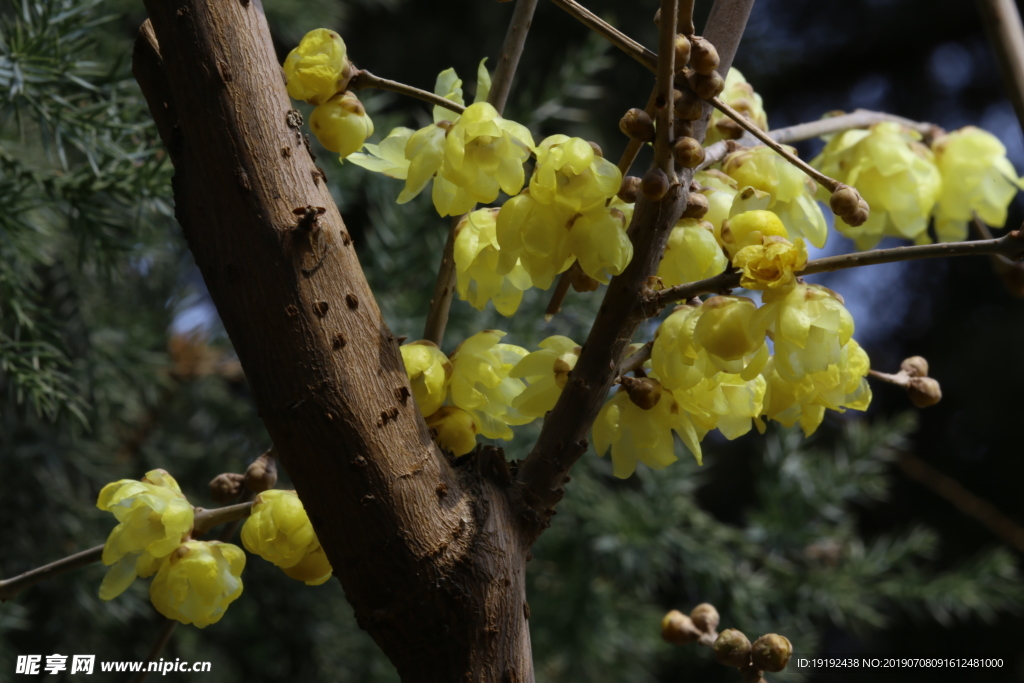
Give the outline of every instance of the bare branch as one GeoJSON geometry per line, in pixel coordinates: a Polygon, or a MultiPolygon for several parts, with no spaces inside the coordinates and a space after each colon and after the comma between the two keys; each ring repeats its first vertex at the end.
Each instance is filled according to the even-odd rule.
{"type": "Polygon", "coordinates": [[[662,170],[671,182],[675,176],[671,147],[673,124],[673,92],[675,72],[675,51],[674,46],[676,31],[677,0],[661,0],[661,22],[659,28],[659,53],[657,61],[657,72],[655,110],[655,119],[657,123],[655,145],[655,165],[662,170]]]}
{"type": "Polygon", "coordinates": [[[86,566],[101,559],[104,545],[99,545],[29,571],[9,579],[0,580],[0,601],[8,601],[22,591],[41,581],[58,576],[66,572],[86,566]]]}
{"type": "Polygon", "coordinates": [[[564,10],[583,24],[606,39],[629,56],[653,71],[657,60],[657,55],[603,20],[592,12],[573,0],[551,0],[554,4],[564,10]]]}
{"type": "MultiPolygon", "coordinates": [[[[827,257],[810,261],[805,269],[799,273],[803,276],[857,267],[903,261],[956,256],[998,254],[1016,261],[1024,257],[1024,237],[1019,229],[996,239],[908,246],[883,249],[827,257]]],[[[740,271],[732,270],[708,279],[672,287],[656,293],[651,298],[661,306],[677,301],[685,300],[702,294],[719,292],[737,287],[740,279],[740,271]]]]}
{"type": "Polygon", "coordinates": [[[390,91],[420,100],[433,105],[442,107],[459,114],[465,110],[465,106],[430,92],[398,82],[379,77],[366,70],[360,70],[352,78],[349,83],[349,89],[356,90],[371,88],[390,91]]]}
{"type": "Polygon", "coordinates": [[[1024,130],[1024,32],[1019,11],[1014,0],[979,0],[978,5],[991,43],[998,59],[1003,78],[1006,94],[1013,104],[1022,130],[1024,130]]]}

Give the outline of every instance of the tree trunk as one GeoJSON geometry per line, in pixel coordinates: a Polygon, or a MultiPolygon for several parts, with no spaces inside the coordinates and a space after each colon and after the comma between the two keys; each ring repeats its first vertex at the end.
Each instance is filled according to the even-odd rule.
{"type": "Polygon", "coordinates": [[[380,315],[338,211],[306,145],[298,112],[291,109],[259,0],[147,0],[150,17],[135,47],[135,72],[173,162],[176,215],[248,378],[259,413],[298,491],[357,618],[394,663],[403,681],[531,681],[533,676],[523,577],[528,543],[516,518],[522,513],[501,451],[491,449],[454,466],[434,445],[412,399],[395,340],[380,315]],[[299,226],[294,209],[309,206],[326,208],[315,225],[299,226]]]}

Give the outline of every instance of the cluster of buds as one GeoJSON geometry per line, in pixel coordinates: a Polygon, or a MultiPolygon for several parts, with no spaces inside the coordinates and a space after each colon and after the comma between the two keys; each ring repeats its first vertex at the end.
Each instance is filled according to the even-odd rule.
{"type": "Polygon", "coordinates": [[[270,449],[257,458],[247,469],[244,474],[228,472],[217,475],[208,485],[209,495],[214,502],[223,505],[237,502],[245,488],[252,493],[257,494],[274,487],[277,481],[277,469],[274,451],[270,449]]]}
{"type": "Polygon", "coordinates": [[[919,408],[926,408],[936,404],[942,399],[942,393],[940,385],[936,380],[928,376],[929,365],[926,359],[920,356],[914,356],[906,359],[902,362],[900,371],[895,374],[890,374],[873,371],[873,375],[877,378],[905,389],[912,403],[919,408]]]}
{"type": "Polygon", "coordinates": [[[870,218],[870,207],[855,188],[845,184],[839,183],[838,187],[833,192],[829,201],[830,207],[834,213],[852,227],[861,226],[870,218]]]}
{"type": "Polygon", "coordinates": [[[727,629],[720,634],[715,641],[713,647],[716,660],[723,665],[740,669],[746,679],[758,680],[763,672],[781,672],[787,667],[792,653],[792,645],[788,639],[778,634],[767,634],[760,637],[752,645],[745,634],[736,629],[727,629]]]}
{"type": "Polygon", "coordinates": [[[714,643],[718,635],[716,630],[720,622],[719,614],[714,606],[708,603],[702,603],[694,608],[688,617],[677,610],[673,610],[666,614],[662,621],[662,638],[667,642],[678,645],[682,645],[690,642],[705,641],[709,644],[714,643]]]}

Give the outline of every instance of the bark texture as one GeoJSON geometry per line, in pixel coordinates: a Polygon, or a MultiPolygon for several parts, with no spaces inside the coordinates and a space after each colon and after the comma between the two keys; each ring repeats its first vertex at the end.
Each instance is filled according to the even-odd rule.
{"type": "Polygon", "coordinates": [[[530,681],[533,677],[524,586],[527,541],[520,532],[507,466],[499,451],[487,451],[455,467],[433,444],[411,396],[394,337],[386,327],[360,267],[348,233],[306,145],[299,114],[291,107],[259,0],[147,0],[150,19],[139,34],[134,69],[173,162],[177,218],[246,373],[260,415],[306,507],[318,535],[358,619],[394,663],[404,681],[530,681]],[[323,215],[300,226],[294,208],[324,207],[323,215]]]}

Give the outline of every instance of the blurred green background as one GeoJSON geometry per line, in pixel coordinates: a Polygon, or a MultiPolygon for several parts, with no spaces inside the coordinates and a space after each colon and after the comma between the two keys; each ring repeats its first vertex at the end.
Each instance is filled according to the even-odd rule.
{"type": "MultiPolygon", "coordinates": [[[[529,569],[532,638],[539,681],[737,681],[736,672],[715,664],[706,649],[669,647],[657,635],[664,611],[713,601],[726,627],[786,634],[797,653],[1003,657],[1005,667],[962,676],[971,681],[1024,681],[1021,545],[1013,547],[898,466],[910,453],[998,509],[1017,530],[1024,522],[1019,414],[1024,393],[1024,303],[1009,294],[987,260],[980,258],[880,266],[817,278],[844,295],[875,368],[893,372],[905,355],[925,355],[945,392],[941,405],[913,414],[901,389],[877,385],[869,414],[830,415],[812,440],[777,427],[730,442],[708,436],[703,469],[686,457],[665,470],[615,481],[608,462],[589,454],[579,463],[553,526],[539,542],[529,569]]],[[[0,576],[10,576],[103,541],[113,521],[93,505],[102,484],[162,467],[172,472],[195,505],[210,506],[205,483],[223,471],[241,471],[269,445],[235,359],[173,217],[169,164],[130,72],[131,40],[145,15],[141,3],[118,0],[0,0],[0,576]]],[[[961,0],[758,0],[736,64],[762,95],[773,128],[813,119],[832,109],[872,108],[952,128],[975,123],[1002,138],[1017,169],[1024,169],[1024,142],[974,6],[961,0]]],[[[202,630],[179,627],[163,657],[213,661],[212,681],[394,681],[394,670],[356,625],[338,582],[305,588],[259,558],[249,557],[243,594],[220,623],[202,630]]],[[[495,59],[514,3],[310,0],[269,0],[265,6],[281,59],[308,29],[326,25],[343,33],[353,61],[379,75],[430,89],[438,72],[453,65],[471,87],[480,57],[495,59]]],[[[626,143],[616,126],[621,112],[645,102],[653,79],[551,5],[541,2],[506,115],[529,126],[537,139],[561,131],[597,141],[614,160],[626,143]]],[[[436,217],[426,196],[398,207],[399,184],[323,154],[319,155],[379,302],[394,333],[418,339],[448,223],[436,217]]],[[[105,569],[95,565],[30,589],[0,607],[0,680],[13,680],[17,654],[90,654],[108,660],[144,659],[163,621],[147,601],[148,580],[107,605],[95,595],[105,569]]],[[[546,292],[530,291],[514,320],[456,302],[444,350],[481,328],[506,329],[509,342],[531,348],[551,333],[583,340],[601,294],[570,294],[562,314],[545,324],[546,292]]],[[[380,139],[394,126],[427,124],[429,109],[389,93],[363,93],[380,139]]],[[[646,45],[654,45],[654,4],[594,0],[586,4],[646,45]]],[[[921,678],[916,671],[861,671],[830,677],[775,676],[775,680],[907,681],[921,678]]],[[[506,451],[520,458],[537,432],[523,427],[506,451]]],[[[852,251],[852,244],[832,233],[827,252],[852,251]]],[[[1024,206],[1018,197],[1008,225],[1020,225],[1024,206]]],[[[800,145],[805,158],[817,151],[820,141],[800,145]]],[[[697,2],[698,27],[711,4],[697,2]]]]}

